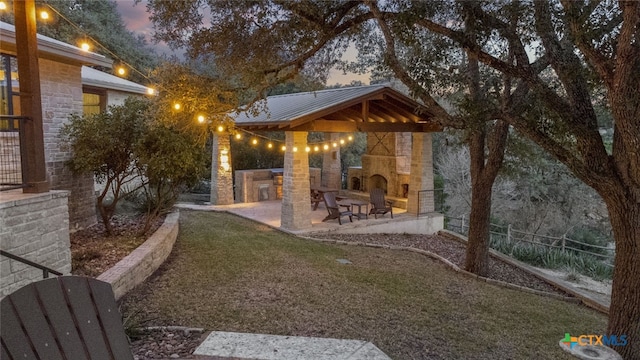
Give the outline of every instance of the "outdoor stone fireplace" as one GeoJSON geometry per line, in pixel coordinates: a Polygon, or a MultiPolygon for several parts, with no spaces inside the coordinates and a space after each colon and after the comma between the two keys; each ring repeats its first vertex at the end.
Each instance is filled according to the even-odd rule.
{"type": "Polygon", "coordinates": [[[382,188],[389,197],[407,198],[409,187],[411,163],[411,133],[367,133],[367,149],[362,158],[362,167],[349,167],[347,184],[348,190],[368,192],[374,188],[382,188]]]}

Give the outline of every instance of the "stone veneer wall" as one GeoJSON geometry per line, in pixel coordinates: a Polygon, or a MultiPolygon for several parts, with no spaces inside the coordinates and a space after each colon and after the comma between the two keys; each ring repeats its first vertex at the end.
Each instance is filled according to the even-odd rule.
{"type": "MultiPolygon", "coordinates": [[[[54,191],[38,194],[23,194],[19,189],[0,193],[0,249],[66,274],[71,272],[71,258],[69,232],[69,217],[67,207],[68,191],[54,191]]],[[[43,271],[0,255],[0,297],[3,297],[25,285],[43,278],[43,271]]]]}
{"type": "MultiPolygon", "coordinates": [[[[239,203],[248,203],[261,201],[260,196],[260,189],[262,185],[267,188],[268,200],[276,200],[282,198],[282,184],[275,184],[273,173],[271,169],[256,169],[252,170],[239,170],[235,171],[235,201],[239,203]]],[[[321,169],[317,168],[309,168],[310,178],[310,185],[317,187],[321,185],[321,169]]]]}
{"type": "Polygon", "coordinates": [[[63,125],[68,123],[69,117],[72,113],[82,114],[83,108],[81,69],[80,65],[70,65],[44,59],[39,59],[40,71],[43,117],[45,156],[48,178],[52,190],[70,190],[68,201],[69,209],[69,222],[71,228],[83,228],[96,223],[95,196],[93,174],[75,176],[68,170],[64,164],[72,155],[71,151],[59,140],[59,132],[63,125]]]}

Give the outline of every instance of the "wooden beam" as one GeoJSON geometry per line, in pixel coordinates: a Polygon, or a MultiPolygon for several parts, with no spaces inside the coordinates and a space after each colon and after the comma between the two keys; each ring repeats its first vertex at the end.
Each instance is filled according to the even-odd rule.
{"type": "Polygon", "coordinates": [[[349,122],[325,120],[317,120],[297,127],[293,127],[287,130],[296,131],[333,132],[434,132],[443,131],[439,125],[432,123],[426,123],[422,124],[414,123],[405,123],[371,122],[366,123],[356,122],[349,122]]]}
{"type": "Polygon", "coordinates": [[[27,185],[22,191],[26,193],[41,193],[49,191],[49,184],[47,180],[45,159],[41,94],[39,73],[39,63],[37,53],[38,49],[36,33],[36,12],[34,0],[25,0],[21,1],[14,1],[14,15],[16,36],[17,52],[18,74],[20,81],[20,107],[21,115],[29,118],[21,124],[24,132],[25,150],[21,152],[26,158],[23,178],[27,185]]]}

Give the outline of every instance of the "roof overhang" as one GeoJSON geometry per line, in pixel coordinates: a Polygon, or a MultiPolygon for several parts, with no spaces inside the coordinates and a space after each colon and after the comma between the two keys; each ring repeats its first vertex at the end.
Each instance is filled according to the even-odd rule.
{"type": "MultiPolygon", "coordinates": [[[[100,54],[85,51],[77,47],[45,36],[37,34],[38,52],[38,57],[63,63],[77,65],[100,66],[110,68],[112,67],[113,61],[100,54]]],[[[5,53],[15,55],[17,50],[15,27],[7,23],[0,22],[0,49],[5,53]]]]}
{"type": "Polygon", "coordinates": [[[237,127],[252,131],[302,131],[325,132],[435,132],[442,131],[443,127],[432,120],[432,116],[426,107],[386,85],[373,85],[359,87],[330,89],[321,91],[291,94],[268,97],[263,104],[266,109],[255,116],[244,112],[235,117],[237,127]]]}

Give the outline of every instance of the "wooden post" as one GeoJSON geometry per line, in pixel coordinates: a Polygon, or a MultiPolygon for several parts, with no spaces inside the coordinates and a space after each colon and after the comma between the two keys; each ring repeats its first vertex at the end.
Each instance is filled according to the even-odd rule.
{"type": "Polygon", "coordinates": [[[24,127],[24,138],[26,150],[22,155],[26,157],[26,169],[22,169],[27,186],[22,192],[29,193],[40,193],[49,191],[49,185],[47,181],[44,148],[44,143],[41,94],[40,89],[39,66],[37,54],[36,21],[35,0],[22,0],[14,2],[14,11],[16,35],[18,71],[20,82],[20,105],[21,115],[28,118],[20,125],[24,127]]]}

